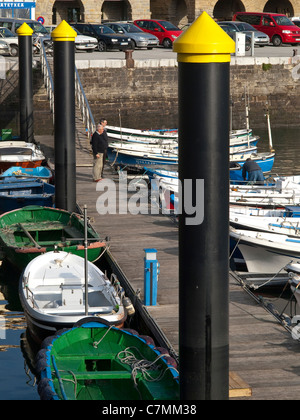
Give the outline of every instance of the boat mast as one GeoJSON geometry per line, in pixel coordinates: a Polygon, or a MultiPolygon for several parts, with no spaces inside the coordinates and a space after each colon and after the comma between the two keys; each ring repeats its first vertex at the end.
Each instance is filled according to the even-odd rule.
{"type": "Polygon", "coordinates": [[[271,129],[270,118],[270,114],[268,104],[268,102],[266,102],[266,113],[265,115],[267,119],[268,132],[269,140],[269,144],[270,152],[274,152],[275,151],[273,147],[272,136],[271,129]]]}

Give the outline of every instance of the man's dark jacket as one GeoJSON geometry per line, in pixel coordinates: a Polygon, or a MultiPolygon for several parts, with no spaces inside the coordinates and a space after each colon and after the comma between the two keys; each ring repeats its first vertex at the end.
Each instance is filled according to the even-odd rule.
{"type": "Polygon", "coordinates": [[[108,141],[106,132],[104,132],[101,134],[100,134],[96,131],[95,131],[92,137],[91,143],[92,147],[93,154],[96,155],[99,153],[105,153],[107,149],[108,145],[108,141]]]}

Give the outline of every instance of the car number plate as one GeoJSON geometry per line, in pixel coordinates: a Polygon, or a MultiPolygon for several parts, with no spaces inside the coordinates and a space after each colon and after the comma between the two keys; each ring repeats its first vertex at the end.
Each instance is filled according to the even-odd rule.
{"type": "Polygon", "coordinates": [[[126,42],[121,42],[120,45],[128,45],[128,43],[126,42]]]}

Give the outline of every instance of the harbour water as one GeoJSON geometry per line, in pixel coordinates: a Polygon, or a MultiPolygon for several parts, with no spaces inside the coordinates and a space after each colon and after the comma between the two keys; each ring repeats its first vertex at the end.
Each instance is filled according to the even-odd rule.
{"type": "MultiPolygon", "coordinates": [[[[30,360],[23,355],[28,354],[27,341],[25,338],[26,326],[18,296],[18,279],[19,273],[15,272],[9,265],[3,264],[0,268],[0,370],[1,374],[0,387],[0,400],[38,400],[39,398],[34,376],[29,369],[30,360]]],[[[282,175],[293,175],[300,174],[300,162],[299,153],[300,149],[299,134],[299,129],[283,128],[272,130],[273,147],[276,152],[275,164],[272,173],[282,175]]],[[[269,143],[267,130],[255,130],[253,131],[261,137],[259,144],[259,151],[267,151],[269,148],[269,143]]]]}

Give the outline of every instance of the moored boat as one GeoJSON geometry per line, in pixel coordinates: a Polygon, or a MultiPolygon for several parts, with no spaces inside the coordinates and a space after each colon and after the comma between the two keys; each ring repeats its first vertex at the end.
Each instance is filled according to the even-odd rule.
{"type": "Polygon", "coordinates": [[[122,302],[122,292],[117,281],[115,286],[107,279],[102,271],[91,262],[87,262],[87,274],[85,270],[85,259],[71,253],[62,251],[51,251],[43,254],[35,258],[27,265],[22,274],[20,280],[19,294],[30,334],[38,342],[62,328],[70,328],[81,319],[88,317],[100,317],[110,325],[123,326],[128,314],[122,302]]]}
{"type": "Polygon", "coordinates": [[[55,186],[44,182],[41,179],[29,178],[21,180],[14,177],[5,177],[0,180],[0,213],[11,211],[25,206],[34,205],[52,207],[54,204],[55,186]]]}
{"type": "Polygon", "coordinates": [[[153,146],[149,147],[145,146],[131,146],[125,145],[121,143],[111,143],[108,148],[107,152],[108,160],[113,164],[117,164],[125,166],[131,166],[143,169],[144,166],[153,165],[178,165],[178,150],[171,147],[153,146]]]}
{"type": "Polygon", "coordinates": [[[232,155],[230,159],[230,165],[239,165],[241,169],[235,168],[235,170],[230,170],[230,180],[235,182],[237,181],[244,182],[242,175],[242,169],[244,164],[249,157],[258,164],[261,168],[264,174],[270,173],[273,167],[275,158],[275,153],[261,152],[263,153],[259,153],[249,154],[244,153],[232,155]]]}
{"type": "Polygon", "coordinates": [[[33,177],[37,179],[41,179],[48,182],[52,177],[53,176],[51,170],[44,166],[39,166],[32,168],[25,168],[18,166],[13,166],[8,169],[4,171],[1,177],[14,177],[20,179],[24,179],[31,178],[33,177]]]}
{"type": "Polygon", "coordinates": [[[0,142],[0,173],[8,169],[12,166],[29,167],[34,167],[41,166],[45,158],[44,154],[42,152],[34,143],[30,143],[22,141],[15,141],[4,141],[0,142]]]}
{"type": "MultiPolygon", "coordinates": [[[[0,245],[5,257],[14,265],[22,270],[32,259],[41,254],[55,249],[55,248],[84,257],[84,221],[80,215],[63,210],[54,208],[37,206],[27,206],[20,209],[5,213],[0,216],[0,245]]],[[[105,248],[105,242],[101,241],[99,236],[92,226],[88,225],[87,233],[88,249],[88,257],[89,261],[95,261],[98,259],[105,248]]]]}
{"type": "Polygon", "coordinates": [[[282,270],[287,264],[300,258],[300,239],[291,237],[283,234],[237,229],[230,227],[230,237],[239,249],[245,261],[249,272],[264,273],[276,273],[282,270]]]}
{"type": "Polygon", "coordinates": [[[165,349],[157,348],[151,339],[143,338],[135,331],[118,329],[98,322],[89,322],[63,332],[45,341],[37,357],[37,363],[40,376],[38,387],[40,398],[44,400],[179,400],[179,377],[175,360],[171,358],[165,349]]]}

